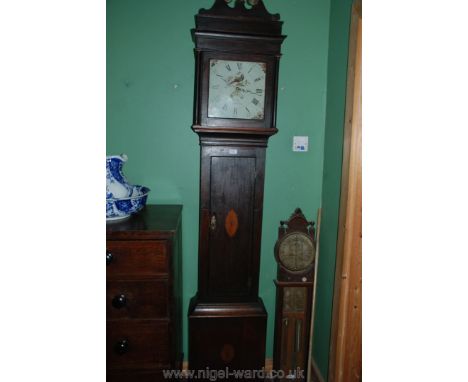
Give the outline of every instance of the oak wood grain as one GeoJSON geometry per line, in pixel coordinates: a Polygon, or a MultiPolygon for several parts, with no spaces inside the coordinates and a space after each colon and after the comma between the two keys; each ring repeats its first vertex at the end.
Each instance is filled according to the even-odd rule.
{"type": "Polygon", "coordinates": [[[174,205],[148,205],[145,209],[125,222],[107,225],[106,259],[107,281],[107,382],[142,382],[163,380],[162,369],[180,369],[183,357],[182,348],[182,321],[181,218],[182,206],[174,205]]]}
{"type": "Polygon", "coordinates": [[[329,368],[329,381],[336,382],[360,381],[362,376],[362,265],[362,91],[362,6],[359,0],[353,4],[349,53],[348,81],[345,131],[344,140],[342,182],[337,250],[336,269],[329,368]]]}

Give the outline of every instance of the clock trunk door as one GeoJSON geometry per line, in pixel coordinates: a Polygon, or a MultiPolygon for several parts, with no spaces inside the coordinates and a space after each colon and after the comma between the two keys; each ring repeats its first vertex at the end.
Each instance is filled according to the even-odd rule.
{"type": "Polygon", "coordinates": [[[260,266],[260,240],[262,221],[262,213],[265,155],[265,147],[214,146],[202,143],[200,200],[201,208],[199,279],[199,297],[205,301],[217,301],[234,302],[253,301],[258,299],[258,274],[260,266]]]}
{"type": "Polygon", "coordinates": [[[212,157],[211,164],[211,219],[216,219],[216,223],[210,230],[209,276],[209,288],[211,296],[238,297],[248,295],[251,284],[250,276],[252,248],[253,202],[255,179],[255,158],[249,157],[212,157]]]}

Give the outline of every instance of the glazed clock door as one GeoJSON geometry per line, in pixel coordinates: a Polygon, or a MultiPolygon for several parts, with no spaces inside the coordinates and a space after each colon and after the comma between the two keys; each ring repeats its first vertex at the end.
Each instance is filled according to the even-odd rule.
{"type": "Polygon", "coordinates": [[[230,118],[252,120],[263,120],[264,116],[266,69],[266,64],[262,62],[254,62],[211,59],[210,64],[209,87],[208,117],[213,118],[230,118]]]}
{"type": "Polygon", "coordinates": [[[195,120],[193,128],[197,131],[201,128],[234,128],[240,130],[262,128],[275,130],[264,132],[271,135],[276,132],[274,113],[274,105],[276,98],[275,78],[278,68],[277,57],[255,54],[217,53],[211,52],[200,53],[199,59],[202,64],[203,68],[200,74],[202,81],[199,88],[200,98],[196,106],[195,120]]]}
{"type": "Polygon", "coordinates": [[[211,147],[205,149],[207,153],[203,158],[208,175],[206,185],[208,230],[202,230],[206,236],[200,238],[206,242],[206,298],[229,301],[244,301],[251,296],[256,296],[258,285],[258,276],[254,277],[258,268],[259,258],[259,243],[253,232],[258,232],[259,219],[255,217],[262,211],[257,208],[262,194],[257,191],[263,188],[263,170],[260,165],[263,161],[262,149],[248,148],[211,147]]]}

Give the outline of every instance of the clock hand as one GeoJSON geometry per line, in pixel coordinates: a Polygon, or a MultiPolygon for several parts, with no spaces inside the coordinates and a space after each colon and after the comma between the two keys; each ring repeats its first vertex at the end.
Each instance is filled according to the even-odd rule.
{"type": "Polygon", "coordinates": [[[249,90],[238,87],[237,89],[245,93],[249,93],[252,94],[256,95],[254,94],[257,94],[249,90]]]}
{"type": "Polygon", "coordinates": [[[228,81],[222,76],[218,74],[215,75],[219,77],[224,81],[224,82],[228,84],[228,81]]]}
{"type": "Polygon", "coordinates": [[[230,85],[231,85],[237,82],[238,83],[242,82],[244,80],[244,76],[242,73],[240,76],[236,77],[231,81],[227,84],[230,85]]]}

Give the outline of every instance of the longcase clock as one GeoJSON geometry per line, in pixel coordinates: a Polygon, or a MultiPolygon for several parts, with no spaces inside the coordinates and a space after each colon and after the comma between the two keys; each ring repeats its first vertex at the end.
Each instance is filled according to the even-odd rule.
{"type": "Polygon", "coordinates": [[[189,368],[194,369],[260,369],[264,366],[267,312],[258,294],[265,166],[265,156],[268,138],[276,133],[276,111],[279,65],[281,46],[284,39],[279,15],[269,14],[261,0],[216,0],[210,10],[201,9],[195,18],[197,27],[193,30],[196,63],[194,121],[192,128],[199,136],[201,151],[198,292],[191,300],[189,310],[189,368]]]}

